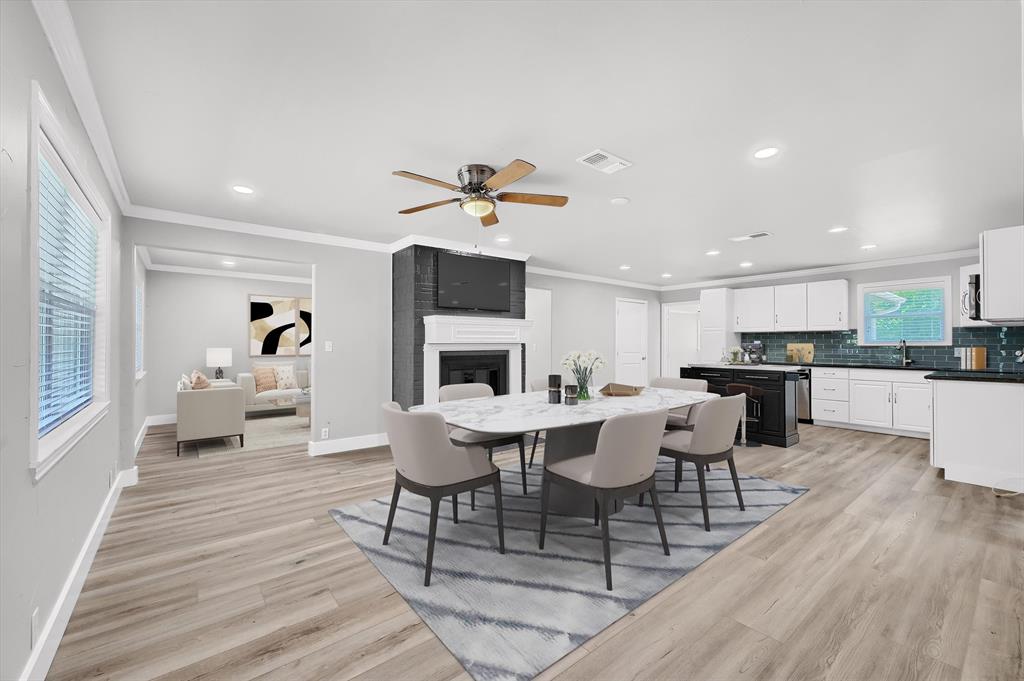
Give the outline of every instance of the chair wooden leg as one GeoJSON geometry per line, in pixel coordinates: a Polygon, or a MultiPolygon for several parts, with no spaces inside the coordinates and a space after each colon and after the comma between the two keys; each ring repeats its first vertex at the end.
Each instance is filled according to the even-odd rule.
{"type": "Polygon", "coordinates": [[[734,459],[731,456],[727,461],[731,475],[740,510],[745,512],[745,508],[743,500],[734,459]]]}
{"type": "Polygon", "coordinates": [[[493,450],[492,448],[488,448],[487,450],[489,462],[493,462],[493,450]]]}
{"type": "Polygon", "coordinates": [[[600,511],[599,507],[599,503],[597,498],[595,495],[594,502],[594,525],[595,527],[599,526],[600,511]]]}
{"type": "Polygon", "coordinates": [[[401,489],[399,484],[396,480],[394,487],[393,494],[390,507],[383,540],[383,546],[388,544],[394,518],[401,489]]]}
{"type": "Polygon", "coordinates": [[[471,511],[475,511],[475,490],[471,490],[471,511]]]}
{"type": "Polygon", "coordinates": [[[454,524],[458,524],[458,495],[452,495],[452,506],[453,520],[454,524]]]}
{"type": "Polygon", "coordinates": [[[651,500],[660,534],[664,552],[666,556],[670,555],[669,547],[656,490],[656,489],[653,483],[650,489],[651,500]]]}
{"type": "Polygon", "coordinates": [[[528,494],[526,469],[525,446],[524,438],[520,436],[518,443],[520,457],[522,488],[524,496],[528,494]]]}
{"type": "Polygon", "coordinates": [[[428,538],[424,586],[429,586],[431,577],[434,548],[436,536],[437,525],[440,502],[440,497],[432,497],[429,523],[428,538]]]}
{"type": "Polygon", "coordinates": [[[706,531],[710,532],[709,511],[704,467],[700,464],[696,464],[703,515],[705,528],[706,531]]]}
{"type": "Polygon", "coordinates": [[[495,498],[495,503],[499,543],[499,553],[504,554],[505,550],[503,523],[503,512],[500,477],[496,475],[492,486],[495,498]]]}
{"type": "Polygon", "coordinates": [[[610,545],[608,510],[610,500],[607,493],[602,493],[600,501],[600,509],[602,533],[602,538],[605,568],[606,582],[606,587],[610,592],[613,588],[612,583],[610,545]]]}
{"type": "Polygon", "coordinates": [[[539,438],[540,431],[536,431],[534,436],[528,467],[532,468],[534,462],[534,458],[539,438]]]}
{"type": "Polygon", "coordinates": [[[710,464],[705,464],[705,470],[708,472],[712,471],[711,470],[710,464]]]}
{"type": "Polygon", "coordinates": [[[180,442],[178,442],[177,441],[176,446],[177,451],[176,456],[180,456],[180,442]]]}
{"type": "Polygon", "coordinates": [[[239,436],[240,448],[244,448],[244,434],[240,434],[239,436]]]}
{"type": "Polygon", "coordinates": [[[674,491],[679,492],[680,483],[682,479],[682,459],[676,457],[675,462],[675,472],[674,491]]]}
{"type": "Polygon", "coordinates": [[[639,495],[638,500],[638,506],[643,508],[644,504],[644,494],[642,491],[639,495]]]}
{"type": "Polygon", "coordinates": [[[539,539],[539,549],[543,550],[544,546],[548,508],[550,485],[550,480],[545,470],[542,478],[541,501],[541,519],[539,539]]]}

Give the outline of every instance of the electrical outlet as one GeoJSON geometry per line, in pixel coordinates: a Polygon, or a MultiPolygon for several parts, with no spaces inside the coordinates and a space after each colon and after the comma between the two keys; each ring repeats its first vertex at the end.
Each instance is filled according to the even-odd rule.
{"type": "Polygon", "coordinates": [[[329,427],[325,427],[321,429],[321,440],[325,440],[329,439],[329,427]]]}
{"type": "Polygon", "coordinates": [[[332,352],[333,350],[333,342],[331,341],[325,341],[324,344],[324,348],[325,352],[332,352]]]}
{"type": "Polygon", "coordinates": [[[33,609],[30,618],[30,648],[34,648],[39,639],[39,608],[37,607],[33,609]]]}
{"type": "Polygon", "coordinates": [[[963,348],[958,347],[954,347],[953,350],[954,357],[959,358],[962,356],[962,352],[963,348]]]}

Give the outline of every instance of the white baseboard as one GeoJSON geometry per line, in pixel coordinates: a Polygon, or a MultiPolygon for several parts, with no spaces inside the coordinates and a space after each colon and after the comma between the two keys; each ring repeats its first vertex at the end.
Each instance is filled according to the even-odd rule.
{"type": "Polygon", "coordinates": [[[145,424],[147,428],[156,425],[164,425],[175,424],[177,419],[176,413],[168,414],[152,415],[146,416],[145,424]]]}
{"type": "Polygon", "coordinates": [[[111,516],[123,487],[135,484],[138,479],[138,470],[134,468],[120,472],[109,491],[63,586],[55,604],[41,630],[20,677],[22,681],[45,679],[59,645],[111,516]]]}
{"type": "Polygon", "coordinates": [[[834,422],[821,419],[814,419],[814,425],[826,427],[830,427],[891,435],[921,439],[930,439],[930,434],[922,432],[869,426],[865,426],[843,422],[834,422]]]}
{"type": "Polygon", "coordinates": [[[147,420],[145,419],[134,441],[133,460],[136,458],[140,450],[147,432],[148,428],[147,420]]]}
{"type": "Polygon", "coordinates": [[[310,456],[318,456],[377,447],[386,446],[388,442],[386,433],[375,433],[365,435],[343,438],[318,441],[309,441],[308,446],[308,452],[310,456]]]}

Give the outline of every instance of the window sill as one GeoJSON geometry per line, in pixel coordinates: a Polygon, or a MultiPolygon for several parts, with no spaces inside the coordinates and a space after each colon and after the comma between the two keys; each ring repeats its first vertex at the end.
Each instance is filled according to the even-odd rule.
{"type": "Polygon", "coordinates": [[[36,461],[32,465],[35,482],[39,481],[90,431],[98,424],[109,411],[110,401],[106,401],[91,404],[66,422],[37,441],[36,461]]]}
{"type": "Polygon", "coordinates": [[[135,382],[137,383],[143,379],[146,375],[146,371],[142,370],[135,373],[135,382]]]}

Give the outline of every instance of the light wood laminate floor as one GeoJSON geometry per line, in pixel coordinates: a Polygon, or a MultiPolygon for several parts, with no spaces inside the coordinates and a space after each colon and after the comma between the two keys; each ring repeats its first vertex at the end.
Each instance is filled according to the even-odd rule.
{"type": "MultiPolygon", "coordinates": [[[[801,427],[801,443],[794,448],[737,449],[739,471],[811,487],[807,494],[554,665],[542,677],[564,679],[1007,679],[1024,679],[1024,497],[997,499],[987,489],[943,481],[928,465],[928,441],[817,427],[801,427]]],[[[140,484],[123,492],[53,664],[51,679],[469,679],[458,663],[326,513],[329,508],[390,494],[394,471],[386,448],[310,459],[302,446],[185,458],[174,457],[173,428],[151,430],[138,457],[140,484]]]]}

